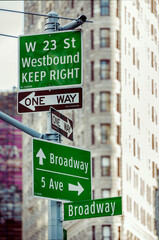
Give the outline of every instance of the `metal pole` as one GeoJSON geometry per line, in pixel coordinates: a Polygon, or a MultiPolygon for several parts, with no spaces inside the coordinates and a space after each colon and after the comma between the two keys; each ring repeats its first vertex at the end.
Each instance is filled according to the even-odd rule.
{"type": "MultiPolygon", "coordinates": [[[[48,240],[61,240],[63,239],[63,235],[62,212],[62,203],[57,201],[49,200],[48,201],[48,240]]],[[[45,31],[48,32],[53,32],[58,31],[59,27],[58,18],[57,19],[58,16],[59,15],[52,11],[47,14],[48,16],[47,20],[46,18],[45,31]]],[[[48,138],[46,139],[57,142],[61,142],[61,135],[52,130],[51,125],[51,114],[50,110],[47,114],[47,132],[46,136],[48,136],[48,138]]]]}
{"type": "Polygon", "coordinates": [[[45,138],[45,135],[43,134],[41,134],[38,132],[29,127],[15,119],[4,113],[0,111],[0,119],[1,119],[6,122],[21,130],[26,133],[33,137],[40,138],[45,138]]]}
{"type": "MultiPolygon", "coordinates": [[[[48,240],[61,240],[63,239],[62,212],[62,204],[61,202],[49,200],[48,205],[48,240]]],[[[48,18],[46,18],[45,31],[48,32],[53,32],[57,31],[73,29],[83,24],[86,20],[87,19],[85,15],[80,16],[80,17],[61,28],[60,27],[58,21],[58,15],[56,12],[52,11],[47,14],[48,18]]],[[[52,130],[51,125],[51,113],[49,110],[47,117],[47,134],[45,135],[46,139],[57,142],[61,142],[61,135],[52,130]]]]}
{"type": "Polygon", "coordinates": [[[81,25],[85,22],[86,22],[87,17],[84,15],[79,16],[77,19],[76,19],[69,23],[58,29],[63,30],[70,30],[75,28],[81,25]]]}

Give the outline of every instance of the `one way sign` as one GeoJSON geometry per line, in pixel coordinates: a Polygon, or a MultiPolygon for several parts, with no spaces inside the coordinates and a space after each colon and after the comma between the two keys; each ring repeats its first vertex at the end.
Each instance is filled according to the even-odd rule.
{"type": "Polygon", "coordinates": [[[73,141],[73,121],[68,118],[59,112],[55,110],[55,109],[51,107],[50,110],[51,108],[51,125],[52,129],[56,131],[72,141],[73,141]]]}
{"type": "Polygon", "coordinates": [[[65,110],[82,108],[82,88],[78,87],[80,88],[73,88],[61,89],[51,90],[33,91],[29,92],[27,91],[18,93],[18,113],[37,112],[45,111],[49,111],[50,107],[53,107],[58,110],[65,110]]]}

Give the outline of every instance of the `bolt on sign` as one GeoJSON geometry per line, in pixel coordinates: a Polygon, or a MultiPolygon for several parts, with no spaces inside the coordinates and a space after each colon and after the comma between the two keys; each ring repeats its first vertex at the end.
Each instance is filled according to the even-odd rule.
{"type": "Polygon", "coordinates": [[[33,195],[39,197],[60,200],[67,200],[71,201],[84,200],[91,199],[91,155],[90,151],[77,148],[71,146],[67,146],[60,144],[44,140],[33,138],[33,195]]]}
{"type": "Polygon", "coordinates": [[[69,203],[64,203],[64,220],[72,220],[89,218],[102,217],[120,215],[122,215],[122,198],[120,197],[115,197],[111,198],[108,198],[98,199],[73,202],[69,203]]]}
{"type": "Polygon", "coordinates": [[[82,84],[83,73],[82,72],[82,30],[73,30],[71,31],[60,31],[52,33],[45,33],[38,35],[29,35],[19,36],[19,89],[30,89],[48,87],[52,87],[72,85],[73,86],[82,84]]]}

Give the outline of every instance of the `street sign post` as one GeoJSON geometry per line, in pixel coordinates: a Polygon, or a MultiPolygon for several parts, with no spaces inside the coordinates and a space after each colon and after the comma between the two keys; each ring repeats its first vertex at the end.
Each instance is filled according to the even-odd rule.
{"type": "Polygon", "coordinates": [[[82,108],[82,88],[69,88],[65,89],[46,90],[38,91],[29,91],[19,92],[17,96],[18,96],[17,102],[18,104],[18,113],[38,112],[45,111],[49,111],[51,106],[52,107],[56,108],[54,109],[60,110],[75,109],[82,108]]]}
{"type": "Polygon", "coordinates": [[[33,195],[35,196],[59,200],[70,200],[68,201],[86,200],[91,199],[91,155],[90,151],[76,148],[71,146],[67,146],[60,144],[44,140],[37,139],[33,138],[33,195]]]}
{"type": "Polygon", "coordinates": [[[64,203],[64,220],[72,220],[90,218],[103,217],[107,216],[122,215],[122,198],[120,197],[115,197],[111,198],[107,198],[90,200],[73,202],[69,203],[64,203]]]}
{"type": "Polygon", "coordinates": [[[50,110],[51,108],[51,125],[52,129],[56,131],[70,140],[73,141],[73,121],[68,118],[59,112],[55,110],[55,109],[51,107],[50,110]]]}
{"type": "Polygon", "coordinates": [[[37,88],[52,87],[72,85],[74,86],[77,85],[82,84],[82,45],[82,30],[72,30],[70,31],[59,31],[51,33],[46,33],[35,35],[25,35],[19,37],[19,89],[32,89],[37,88]]]}

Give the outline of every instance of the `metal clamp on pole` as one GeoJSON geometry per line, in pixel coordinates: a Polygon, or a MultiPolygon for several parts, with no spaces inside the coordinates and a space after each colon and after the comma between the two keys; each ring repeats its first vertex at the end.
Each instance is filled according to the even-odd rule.
{"type": "Polygon", "coordinates": [[[78,18],[71,22],[67,24],[60,28],[59,29],[60,31],[64,30],[68,30],[73,29],[81,25],[86,22],[87,17],[84,15],[79,16],[78,18]]]}
{"type": "Polygon", "coordinates": [[[60,23],[59,25],[58,20],[58,14],[56,12],[52,11],[47,14],[48,16],[46,19],[45,27],[45,31],[48,32],[54,32],[59,30],[60,23]]]}

